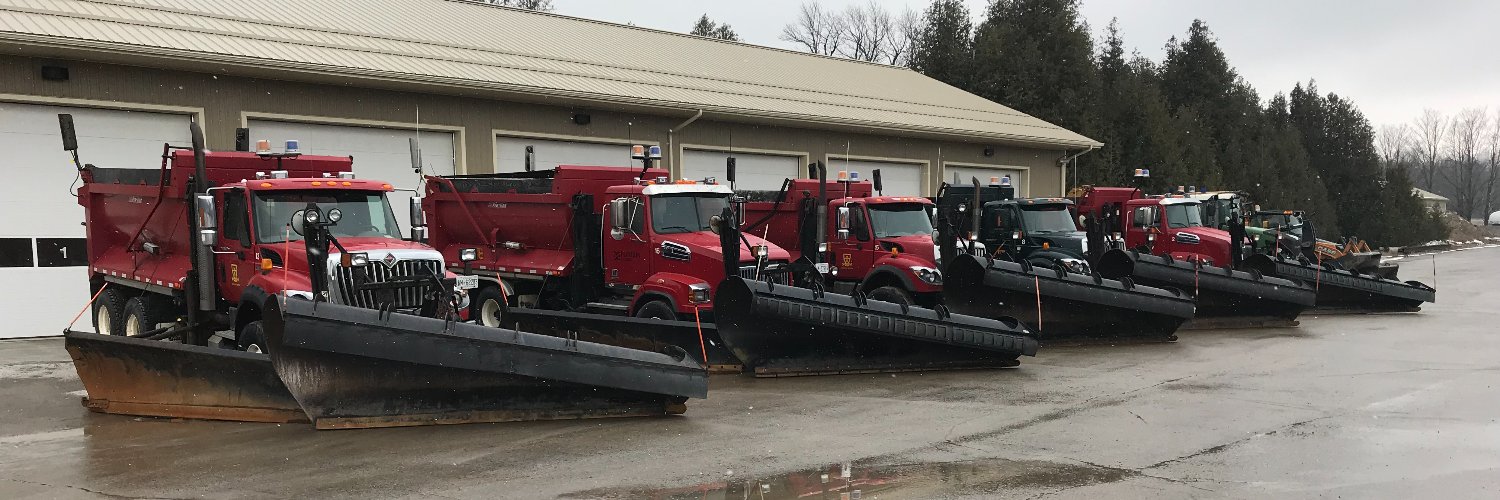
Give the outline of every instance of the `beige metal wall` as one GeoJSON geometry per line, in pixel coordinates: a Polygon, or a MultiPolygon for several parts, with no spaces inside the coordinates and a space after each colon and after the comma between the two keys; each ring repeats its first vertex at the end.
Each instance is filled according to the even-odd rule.
{"type": "MultiPolygon", "coordinates": [[[[22,99],[34,102],[63,101],[75,105],[99,105],[122,108],[160,106],[201,109],[210,149],[232,149],[235,130],[249,117],[270,115],[282,119],[409,128],[420,118],[423,127],[447,129],[457,133],[459,171],[482,173],[494,171],[494,133],[653,142],[673,151],[683,146],[798,153],[813,161],[826,161],[845,156],[858,159],[885,159],[926,165],[926,194],[933,194],[942,178],[943,162],[1028,168],[1032,196],[1061,195],[1062,188],[1061,151],[995,145],[993,156],[984,156],[985,145],[844,131],[804,129],[781,125],[725,122],[722,117],[704,117],[672,134],[668,132],[692,115],[681,110],[656,113],[542,105],[464,96],[406,92],[321,83],[308,83],[160,69],[0,55],[0,100],[22,99]],[[67,66],[71,79],[61,82],[41,80],[40,69],[44,63],[67,66]],[[593,122],[583,127],[571,121],[573,112],[589,112],[593,122]]],[[[54,122],[37,126],[54,127],[54,122]]]]}

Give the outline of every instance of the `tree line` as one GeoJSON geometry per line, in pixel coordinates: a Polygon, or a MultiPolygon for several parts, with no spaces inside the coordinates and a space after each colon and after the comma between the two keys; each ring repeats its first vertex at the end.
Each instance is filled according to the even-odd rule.
{"type": "Polygon", "coordinates": [[[1423,189],[1450,198],[1449,209],[1466,218],[1485,218],[1500,208],[1500,160],[1500,109],[1492,114],[1486,107],[1464,109],[1452,117],[1430,108],[1410,123],[1381,126],[1376,141],[1383,164],[1411,173],[1414,184],[1423,189]]]}
{"type": "MultiPolygon", "coordinates": [[[[1354,103],[1332,92],[1323,93],[1312,80],[1265,99],[1235,71],[1205,21],[1193,20],[1182,37],[1167,40],[1164,60],[1155,61],[1127,48],[1123,36],[1113,20],[1097,44],[1079,10],[1080,0],[993,0],[976,21],[960,0],[933,0],[922,13],[894,17],[873,3],[852,6],[843,12],[828,11],[815,1],[806,2],[781,36],[811,52],[904,66],[951,85],[1101,141],[1107,146],[1079,159],[1069,184],[1126,185],[1134,168],[1150,168],[1153,174],[1146,188],[1161,193],[1181,184],[1246,192],[1264,208],[1307,210],[1324,237],[1355,235],[1382,246],[1406,245],[1447,237],[1440,215],[1429,212],[1412,191],[1411,170],[1425,176],[1425,162],[1384,161],[1371,124],[1354,103]],[[872,10],[888,21],[868,22],[872,10]]],[[[1461,180],[1469,177],[1465,165],[1485,163],[1462,153],[1437,173],[1461,180]]],[[[1450,140],[1443,151],[1454,150],[1450,140]]]]}

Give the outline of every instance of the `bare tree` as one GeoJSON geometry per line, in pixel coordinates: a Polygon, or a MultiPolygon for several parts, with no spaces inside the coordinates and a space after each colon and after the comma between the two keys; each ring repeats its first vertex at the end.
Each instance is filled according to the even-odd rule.
{"type": "Polygon", "coordinates": [[[1467,220],[1473,216],[1482,186],[1480,159],[1481,151],[1489,124],[1488,110],[1483,108],[1467,108],[1454,117],[1451,123],[1451,140],[1448,147],[1452,162],[1448,168],[1439,169],[1440,174],[1452,189],[1453,196],[1451,208],[1467,220]]]}
{"type": "Polygon", "coordinates": [[[1410,127],[1406,125],[1386,125],[1382,126],[1376,138],[1376,146],[1383,160],[1382,171],[1391,167],[1403,166],[1412,146],[1410,127]]]}
{"type": "Polygon", "coordinates": [[[921,14],[907,7],[894,21],[894,29],[891,36],[888,40],[887,47],[885,51],[886,63],[895,66],[907,66],[914,42],[919,38],[923,28],[923,18],[921,14]]]}
{"type": "Polygon", "coordinates": [[[1497,181],[1500,181],[1500,110],[1497,111],[1495,120],[1491,121],[1488,131],[1487,149],[1488,159],[1485,168],[1483,183],[1483,211],[1481,215],[1484,219],[1483,223],[1487,224],[1489,216],[1495,209],[1497,181]]]}
{"type": "Polygon", "coordinates": [[[795,43],[804,47],[811,53],[823,55],[834,55],[838,53],[845,22],[839,14],[825,10],[817,0],[802,3],[795,21],[784,26],[779,38],[785,41],[795,43]]]}
{"type": "Polygon", "coordinates": [[[855,60],[870,62],[883,61],[891,39],[894,35],[895,25],[889,13],[873,0],[869,0],[865,5],[848,5],[842,16],[844,29],[841,33],[840,55],[855,60]]]}
{"type": "Polygon", "coordinates": [[[1447,117],[1437,110],[1425,109],[1422,116],[1415,121],[1414,126],[1420,162],[1417,174],[1419,187],[1428,190],[1434,189],[1436,174],[1449,130],[1449,122],[1447,117]]]}

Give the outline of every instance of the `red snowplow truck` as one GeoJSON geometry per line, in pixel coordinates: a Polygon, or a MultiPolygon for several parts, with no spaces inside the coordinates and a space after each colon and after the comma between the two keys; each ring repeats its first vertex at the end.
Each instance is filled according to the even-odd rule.
{"type": "Polygon", "coordinates": [[[930,199],[908,196],[876,196],[876,181],[861,181],[857,172],[839,171],[835,180],[787,179],[781,191],[740,191],[746,200],[743,231],[748,234],[758,234],[791,252],[794,261],[804,256],[819,266],[832,292],[849,293],[856,290],[875,300],[926,307],[938,305],[941,294],[942,275],[938,268],[931,220],[935,206],[930,199]],[[834,228],[818,238],[816,227],[834,228]],[[828,199],[825,207],[815,207],[818,199],[828,199]],[[818,213],[827,213],[823,224],[818,224],[818,213]]]}
{"type": "MultiPolygon", "coordinates": [[[[713,232],[714,219],[729,205],[731,190],[713,179],[669,181],[666,169],[586,166],[561,166],[551,171],[429,177],[423,203],[432,232],[431,243],[450,260],[450,266],[479,275],[480,285],[473,295],[471,316],[481,324],[507,327],[519,325],[538,333],[605,339],[647,350],[662,350],[674,345],[720,369],[736,370],[739,364],[722,347],[712,329],[713,289],[726,277],[718,235],[713,232]]],[[[736,266],[741,276],[787,282],[788,252],[749,234],[741,241],[743,260],[736,266]]],[[[650,164],[660,150],[635,147],[634,155],[650,164]]]]}
{"type": "Polygon", "coordinates": [[[193,147],[164,146],[160,169],[101,168],[80,163],[71,115],[59,116],[65,150],[72,152],[82,183],[76,195],[84,209],[96,333],[66,330],[64,344],[87,392],[85,406],[101,413],[269,422],[309,421],[324,429],[682,413],[686,399],[706,395],[706,377],[697,365],[661,354],[458,323],[467,281],[446,271],[441,254],[421,242],[425,229],[419,203],[412,203],[412,240],[403,239],[386,196],[392,184],[355,178],[350,157],[300,155],[295,140],[276,153],[262,140],[254,152],[207,152],[200,127],[192,124],[193,147]]]}

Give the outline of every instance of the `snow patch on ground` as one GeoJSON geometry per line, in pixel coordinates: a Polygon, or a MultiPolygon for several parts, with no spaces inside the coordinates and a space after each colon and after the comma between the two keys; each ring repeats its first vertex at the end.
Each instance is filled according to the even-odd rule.
{"type": "Polygon", "coordinates": [[[78,378],[71,362],[41,362],[37,363],[24,363],[5,365],[0,365],[0,380],[23,379],[47,379],[74,380],[78,378]]]}

